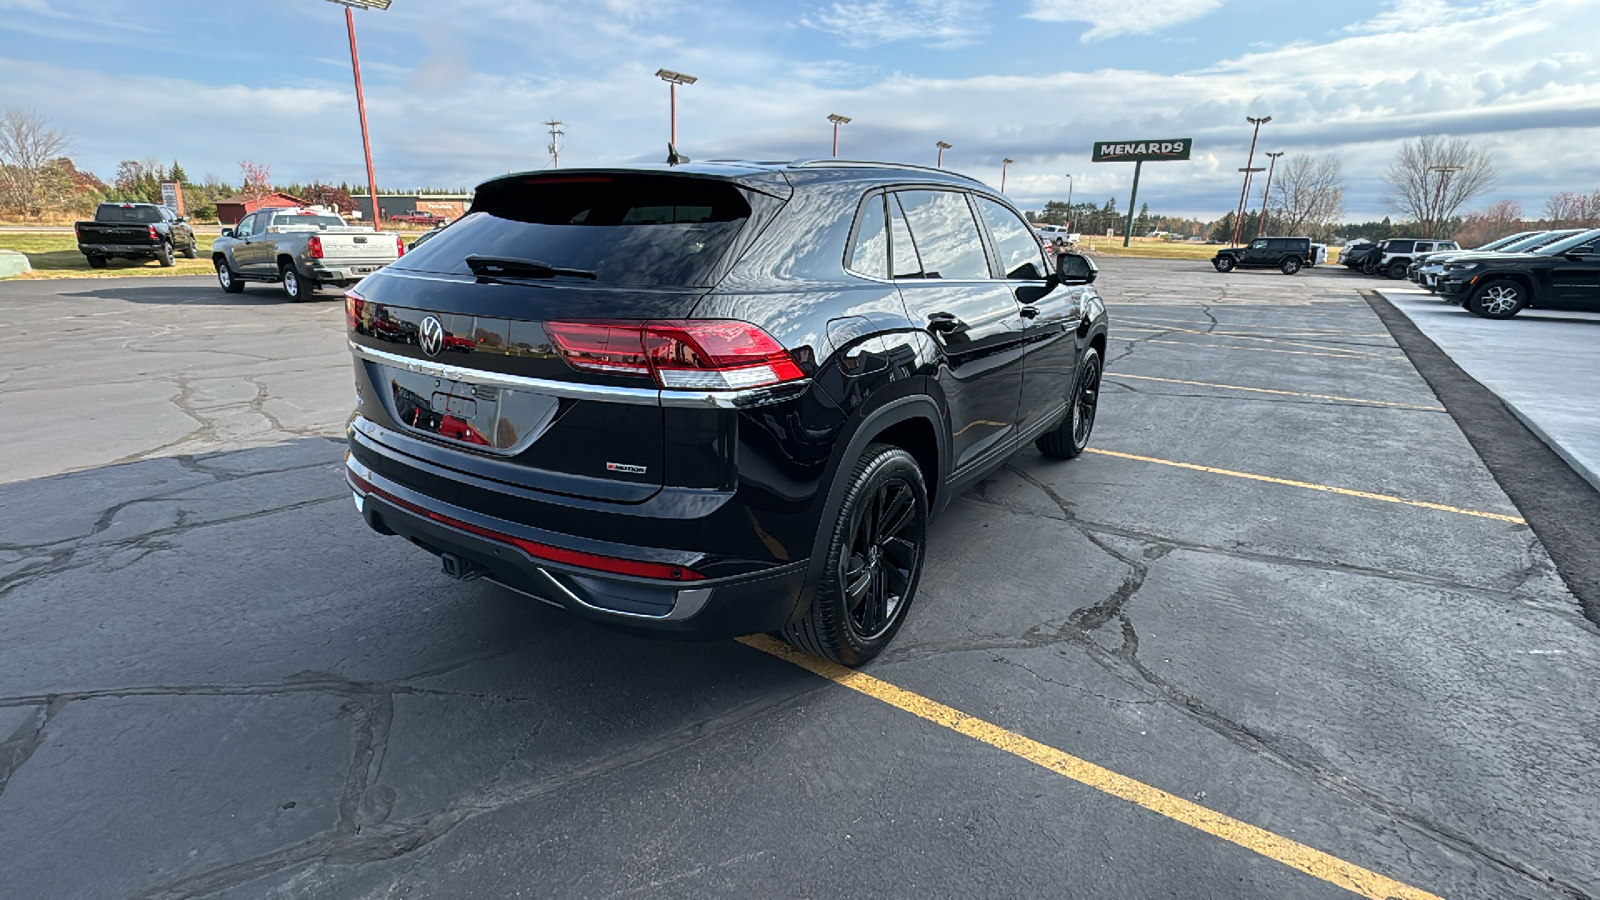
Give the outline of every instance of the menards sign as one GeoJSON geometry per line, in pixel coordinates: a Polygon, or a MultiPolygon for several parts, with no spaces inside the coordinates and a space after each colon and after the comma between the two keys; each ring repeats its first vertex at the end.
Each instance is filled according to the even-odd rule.
{"type": "Polygon", "coordinates": [[[1166,139],[1116,142],[1098,142],[1094,144],[1092,162],[1102,162],[1180,161],[1189,159],[1193,139],[1166,139]]]}

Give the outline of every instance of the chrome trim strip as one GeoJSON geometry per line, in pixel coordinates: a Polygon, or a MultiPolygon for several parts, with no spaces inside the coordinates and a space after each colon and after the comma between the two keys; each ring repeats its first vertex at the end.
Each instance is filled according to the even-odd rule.
{"type": "Polygon", "coordinates": [[[633,388],[586,384],[512,375],[425,361],[368,347],[347,339],[352,355],[369,361],[436,378],[531,391],[564,398],[653,406],[728,409],[743,409],[789,399],[802,393],[810,386],[810,379],[803,379],[772,386],[732,391],[712,391],[662,390],[658,388],[633,388]]]}
{"type": "MultiPolygon", "coordinates": [[[[586,602],[575,594],[568,590],[541,567],[537,569],[553,587],[576,605],[589,610],[623,618],[656,621],[681,621],[692,617],[703,609],[713,592],[714,588],[700,588],[677,591],[673,608],[665,615],[654,615],[616,610],[586,602]]],[[[562,603],[510,585],[486,575],[483,580],[507,590],[559,608],[567,608],[562,603]]]]}

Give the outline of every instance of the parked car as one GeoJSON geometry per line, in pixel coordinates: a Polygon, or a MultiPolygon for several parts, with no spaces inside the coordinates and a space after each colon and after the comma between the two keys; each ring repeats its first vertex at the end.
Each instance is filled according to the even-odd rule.
{"type": "Polygon", "coordinates": [[[310,300],[319,286],[348,287],[397,259],[406,252],[401,238],[393,232],[376,232],[364,226],[349,226],[335,213],[307,208],[270,208],[245,215],[233,228],[224,228],[213,246],[213,260],[219,284],[226,293],[239,293],[249,281],[281,284],[292,301],[310,300]]]}
{"type": "Polygon", "coordinates": [[[1530,252],[1470,254],[1446,262],[1438,284],[1438,292],[1447,299],[1484,318],[1506,320],[1525,308],[1558,309],[1600,311],[1600,228],[1580,232],[1530,252]]]}
{"type": "Polygon", "coordinates": [[[93,220],[76,222],[74,227],[79,251],[84,254],[90,268],[103,269],[112,258],[135,259],[156,259],[162,267],[174,267],[176,252],[191,260],[197,257],[198,249],[195,236],[185,217],[179,216],[166,207],[148,203],[104,203],[97,206],[93,220]]]}
{"type": "Polygon", "coordinates": [[[1366,262],[1378,249],[1378,242],[1371,241],[1366,239],[1357,239],[1346,242],[1342,247],[1338,258],[1338,262],[1348,268],[1355,270],[1362,270],[1366,262]]]}
{"type": "Polygon", "coordinates": [[[1442,240],[1404,238],[1385,240],[1379,243],[1375,252],[1368,254],[1363,261],[1362,270],[1364,274],[1382,274],[1387,278],[1399,280],[1405,277],[1408,267],[1416,256],[1433,252],[1460,250],[1459,245],[1454,240],[1442,240]]]}
{"type": "Polygon", "coordinates": [[[1030,443],[1052,458],[1074,458],[1086,448],[1095,420],[1108,326],[1092,260],[1073,252],[1049,259],[1026,220],[1005,198],[976,180],[920,167],[821,160],[799,163],[706,163],[516,174],[481,184],[467,215],[345,296],[359,403],[348,428],[347,479],[363,518],[378,533],[401,535],[440,557],[446,574],[487,579],[595,620],[668,634],[709,636],[777,632],[799,647],[847,665],[861,664],[887,646],[912,605],[928,553],[928,522],[941,508],[1030,443]]]}
{"type": "Polygon", "coordinates": [[[409,213],[394,215],[389,217],[389,222],[432,227],[447,224],[451,220],[428,211],[417,210],[409,213]]]}
{"type": "Polygon", "coordinates": [[[1446,262],[1457,257],[1482,252],[1514,253],[1531,251],[1582,231],[1584,229],[1560,229],[1562,230],[1526,232],[1514,236],[1510,242],[1497,241],[1485,246],[1470,250],[1429,253],[1420,263],[1414,262],[1408,270],[1408,275],[1414,271],[1410,277],[1431,292],[1436,291],[1437,278],[1446,262]]]}
{"type": "Polygon", "coordinates": [[[1262,237],[1254,240],[1242,247],[1230,247],[1218,251],[1211,261],[1218,272],[1228,272],[1236,268],[1275,268],[1289,275],[1295,274],[1303,267],[1314,264],[1312,243],[1309,238],[1277,237],[1262,237]]]}

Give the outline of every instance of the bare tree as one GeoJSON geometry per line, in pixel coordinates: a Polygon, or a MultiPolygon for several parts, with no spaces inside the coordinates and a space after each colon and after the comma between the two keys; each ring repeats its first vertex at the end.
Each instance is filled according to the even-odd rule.
{"type": "Polygon", "coordinates": [[[1543,214],[1546,224],[1553,228],[1574,227],[1594,227],[1600,220],[1600,189],[1588,195],[1564,191],[1551,196],[1544,205],[1543,214]]]}
{"type": "Polygon", "coordinates": [[[67,144],[66,135],[48,126],[49,122],[35,111],[9,107],[0,112],[0,205],[19,210],[24,215],[38,215],[44,203],[43,193],[49,180],[51,162],[61,155],[67,144]]]}
{"type": "Polygon", "coordinates": [[[1287,235],[1306,235],[1319,237],[1343,216],[1343,186],[1342,163],[1338,157],[1328,154],[1323,156],[1297,155],[1289,158],[1275,175],[1269,200],[1269,219],[1274,230],[1287,235]]]}
{"type": "Polygon", "coordinates": [[[1523,210],[1516,200],[1501,200],[1479,211],[1469,214],[1456,230],[1453,237],[1462,247],[1475,247],[1524,230],[1525,224],[1523,210]]]}
{"type": "Polygon", "coordinates": [[[1468,201],[1488,190],[1493,184],[1497,173],[1491,156],[1487,151],[1476,148],[1465,138],[1426,135],[1402,145],[1384,178],[1390,189],[1389,200],[1390,208],[1417,223],[1431,238],[1468,201]]]}

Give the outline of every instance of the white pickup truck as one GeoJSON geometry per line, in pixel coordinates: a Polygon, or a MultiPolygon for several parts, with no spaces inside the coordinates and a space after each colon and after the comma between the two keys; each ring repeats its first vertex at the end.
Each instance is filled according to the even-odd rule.
{"type": "Polygon", "coordinates": [[[281,284],[292,301],[310,300],[319,286],[348,287],[403,255],[404,243],[394,232],[377,232],[365,226],[349,226],[333,212],[303,208],[268,208],[245,215],[233,228],[225,228],[213,245],[212,256],[219,284],[226,293],[239,293],[249,281],[281,284]]]}

